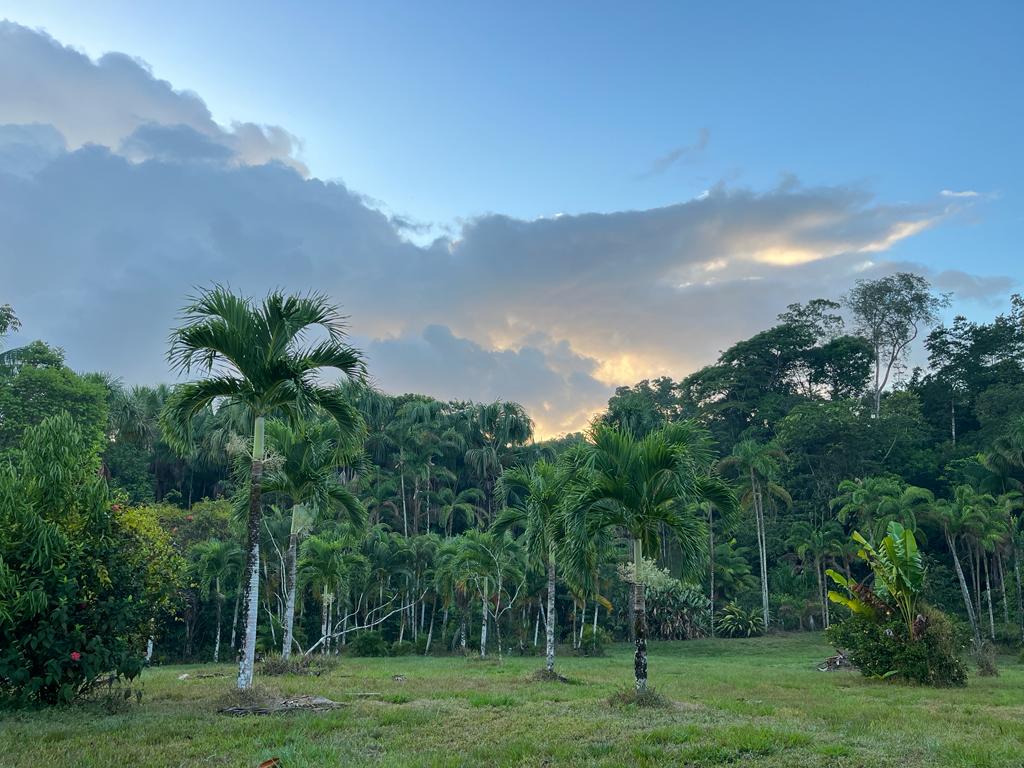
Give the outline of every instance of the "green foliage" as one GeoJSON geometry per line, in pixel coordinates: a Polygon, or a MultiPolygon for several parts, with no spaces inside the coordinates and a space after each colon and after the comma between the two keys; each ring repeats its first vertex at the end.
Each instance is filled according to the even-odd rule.
{"type": "Polygon", "coordinates": [[[764,630],[764,619],[759,609],[746,610],[738,604],[732,602],[726,605],[716,620],[716,627],[719,633],[728,637],[750,637],[762,634],[764,630]]]}
{"type": "Polygon", "coordinates": [[[611,642],[611,635],[599,626],[596,631],[590,623],[583,627],[582,638],[578,649],[577,650],[577,655],[588,656],[604,656],[607,645],[611,642]]]}
{"type": "Polygon", "coordinates": [[[408,656],[414,654],[416,651],[416,644],[410,641],[405,640],[401,641],[396,641],[391,644],[388,650],[388,655],[396,657],[401,656],[408,656]]]}
{"type": "Polygon", "coordinates": [[[359,657],[380,657],[387,656],[389,650],[388,645],[384,638],[382,633],[378,631],[365,631],[357,634],[347,645],[348,651],[351,655],[359,657]]]}
{"type": "Polygon", "coordinates": [[[637,579],[645,588],[648,628],[652,638],[666,640],[680,640],[696,638],[708,634],[710,615],[710,601],[699,586],[684,582],[672,576],[667,569],[659,568],[653,560],[644,557],[637,569],[631,562],[619,567],[619,577],[630,585],[637,579]]]}
{"type": "Polygon", "coordinates": [[[13,367],[0,369],[0,458],[13,455],[27,428],[41,423],[45,418],[63,411],[71,415],[92,450],[98,450],[102,445],[107,425],[107,387],[100,378],[79,376],[63,363],[63,350],[50,347],[40,341],[18,350],[18,358],[13,367]]]}
{"type": "Polygon", "coordinates": [[[960,657],[963,650],[963,643],[954,625],[947,616],[933,609],[924,609],[923,614],[925,620],[916,639],[912,639],[906,625],[899,619],[876,621],[861,615],[854,615],[829,627],[826,634],[830,642],[838,649],[845,651],[864,676],[882,679],[893,679],[935,686],[960,686],[966,683],[966,669],[960,657]]]}
{"type": "Polygon", "coordinates": [[[27,429],[14,463],[0,465],[0,695],[16,703],[68,703],[110,677],[132,679],[141,672],[146,641],[159,614],[172,610],[184,565],[154,518],[138,510],[124,510],[111,502],[106,485],[96,472],[98,460],[93,445],[67,414],[60,414],[27,429]]]}
{"type": "Polygon", "coordinates": [[[857,554],[869,567],[874,577],[874,589],[869,590],[831,569],[826,573],[832,580],[847,590],[847,596],[830,590],[829,599],[850,609],[854,614],[877,620],[887,619],[894,608],[902,618],[909,638],[916,637],[915,623],[917,616],[917,604],[924,585],[925,567],[913,533],[894,520],[888,524],[887,535],[880,541],[877,550],[856,530],[851,536],[860,547],[857,554]]]}

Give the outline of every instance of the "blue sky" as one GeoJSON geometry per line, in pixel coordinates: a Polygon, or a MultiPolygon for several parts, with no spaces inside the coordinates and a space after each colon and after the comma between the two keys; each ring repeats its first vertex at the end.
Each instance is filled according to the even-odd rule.
{"type": "MultiPolygon", "coordinates": [[[[226,175],[275,159],[289,163],[306,177],[304,187],[262,176],[282,218],[264,242],[285,242],[311,264],[310,275],[363,315],[357,319],[392,388],[413,387],[419,379],[400,364],[461,343],[468,370],[452,374],[453,396],[514,396],[559,413],[559,429],[602,401],[611,386],[661,372],[681,376],[745,333],[762,328],[786,302],[842,293],[856,277],[913,267],[959,295],[958,310],[989,317],[1019,283],[1018,248],[1024,237],[1024,45],[1024,6],[1018,3],[652,3],[629,7],[620,3],[394,3],[0,2],[0,14],[90,58],[58,65],[57,50],[12,59],[0,81],[0,125],[52,124],[72,151],[93,142],[136,163],[180,164],[198,184],[196,160],[131,130],[186,127],[238,154],[226,175]],[[417,312],[379,312],[382,297],[361,286],[373,303],[351,297],[339,275],[366,278],[336,253],[367,243],[374,209],[430,226],[421,231],[395,223],[378,248],[402,268],[421,262],[440,274],[445,313],[424,302],[417,312]],[[508,390],[510,354],[518,367],[540,360],[538,380],[562,382],[564,404],[508,390]],[[319,179],[343,182],[357,207],[313,223],[319,179]],[[481,287],[506,279],[506,263],[554,273],[493,298],[481,287]],[[156,81],[122,67],[103,66],[100,57],[113,50],[145,61],[156,81]],[[302,144],[275,144],[248,130],[256,125],[278,126],[302,144]],[[690,325],[730,299],[714,329],[695,335],[690,325]],[[626,284],[616,270],[633,257],[644,263],[635,284],[626,284]],[[576,323],[587,301],[607,310],[576,323]],[[495,383],[477,391],[464,383],[479,375],[495,383]],[[76,85],[88,68],[89,89],[76,85]]],[[[110,232],[132,231],[134,240],[157,247],[156,229],[179,234],[195,224],[196,265],[181,275],[192,283],[231,277],[244,260],[200,214],[161,220],[108,212],[78,239],[109,251],[110,232]]],[[[57,337],[81,366],[129,364],[80,349],[87,342],[39,311],[40,333],[57,337]]],[[[102,263],[126,284],[157,265],[126,246],[122,263],[110,255],[102,263]]],[[[155,362],[126,375],[152,378],[160,372],[155,362]]],[[[246,208],[231,213],[251,227],[246,208]]],[[[42,236],[19,235],[34,248],[42,236]]]]}

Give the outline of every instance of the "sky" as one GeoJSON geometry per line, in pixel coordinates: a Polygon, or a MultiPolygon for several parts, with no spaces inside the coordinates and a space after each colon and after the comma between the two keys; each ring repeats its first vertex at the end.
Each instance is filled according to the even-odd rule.
{"type": "Polygon", "coordinates": [[[581,428],[617,386],[655,375],[685,376],[732,343],[765,327],[792,301],[839,296],[856,280],[912,268],[954,294],[956,311],[987,318],[1020,286],[1019,248],[1024,232],[1024,45],[1024,7],[1017,3],[650,3],[638,8],[609,3],[306,3],[0,2],[0,143],[0,303],[11,302],[25,324],[20,336],[60,344],[76,369],[104,369],[132,383],[168,380],[165,339],[188,292],[217,280],[257,296],[271,287],[324,290],[343,306],[377,383],[387,391],[524,402],[544,436],[581,428]]]}

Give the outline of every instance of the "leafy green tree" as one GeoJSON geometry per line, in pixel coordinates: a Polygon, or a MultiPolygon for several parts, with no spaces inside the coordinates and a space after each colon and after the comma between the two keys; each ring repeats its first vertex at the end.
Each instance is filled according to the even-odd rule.
{"type": "MultiPolygon", "coordinates": [[[[621,530],[632,543],[632,562],[641,563],[645,549],[655,552],[661,532],[667,531],[683,554],[685,570],[696,571],[703,562],[707,537],[704,519],[698,505],[707,501],[728,514],[735,510],[736,502],[731,488],[714,473],[714,458],[710,433],[692,422],[682,421],[667,426],[638,439],[628,432],[602,425],[594,427],[584,449],[585,462],[580,485],[567,515],[567,541],[572,554],[573,568],[580,569],[593,537],[608,529],[621,530]]],[[[647,625],[644,586],[638,582],[633,587],[635,650],[634,669],[637,692],[645,692],[647,687],[647,625]]]]}
{"type": "Polygon", "coordinates": [[[108,414],[106,385],[101,379],[78,375],[65,365],[63,351],[37,341],[20,349],[16,361],[9,367],[0,367],[0,457],[14,452],[27,428],[39,424],[46,418],[62,411],[68,412],[89,440],[94,449],[100,449],[105,440],[108,414]]]}
{"type": "Polygon", "coordinates": [[[935,498],[928,490],[908,485],[898,478],[881,476],[854,480],[845,480],[838,485],[839,496],[832,500],[830,507],[836,511],[839,521],[843,523],[851,522],[860,530],[866,532],[869,541],[879,541],[893,520],[912,530],[917,530],[917,512],[927,509],[935,498]]]}
{"type": "Polygon", "coordinates": [[[243,608],[245,635],[237,685],[241,690],[252,687],[258,614],[260,536],[262,514],[261,499],[265,451],[265,421],[268,416],[279,415],[293,419],[318,407],[345,424],[353,413],[341,390],[321,384],[320,375],[326,369],[335,369],[347,377],[360,379],[365,373],[361,353],[345,344],[345,325],[337,309],[321,293],[295,297],[273,291],[258,305],[219,286],[200,293],[184,310],[183,325],[172,334],[168,358],[175,370],[187,374],[197,370],[208,378],[179,385],[168,400],[160,421],[169,442],[186,451],[192,443],[191,424],[196,415],[212,404],[223,402],[243,407],[252,425],[252,443],[243,608]],[[308,334],[319,327],[327,336],[319,341],[307,341],[308,334]]]}
{"type": "Polygon", "coordinates": [[[930,284],[924,277],[911,273],[897,273],[880,279],[858,281],[844,301],[854,317],[858,333],[872,345],[874,359],[873,396],[873,411],[876,418],[881,416],[881,394],[905,359],[911,344],[925,327],[938,321],[938,312],[949,304],[949,296],[933,294],[930,284]]]}
{"type": "Polygon", "coordinates": [[[67,703],[96,686],[102,674],[132,679],[142,671],[145,642],[160,614],[172,608],[185,566],[172,548],[168,536],[145,515],[124,510],[110,499],[107,485],[98,472],[99,460],[93,443],[67,413],[59,413],[26,430],[13,462],[0,462],[0,694],[21,703],[67,703]]]}

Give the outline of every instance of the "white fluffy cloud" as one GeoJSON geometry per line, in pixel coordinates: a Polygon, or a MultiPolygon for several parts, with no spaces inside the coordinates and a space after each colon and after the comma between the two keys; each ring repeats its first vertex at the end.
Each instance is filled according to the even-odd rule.
{"type": "MultiPolygon", "coordinates": [[[[804,187],[791,177],[765,192],[718,186],[699,199],[653,210],[571,216],[525,221],[494,214],[467,221],[457,235],[422,247],[406,240],[404,227],[343,186],[307,177],[294,158],[295,142],[283,129],[215,125],[202,101],[154,78],[143,64],[118,54],[92,61],[40,34],[9,24],[0,29],[0,124],[0,179],[0,301],[14,303],[28,334],[61,344],[77,367],[106,370],[132,381],[158,381],[168,376],[163,354],[178,308],[194,286],[218,281],[257,295],[272,287],[325,290],[343,305],[378,382],[389,391],[421,391],[448,398],[515,399],[527,406],[544,435],[578,428],[606,402],[612,386],[663,373],[679,377],[714,358],[726,345],[765,326],[788,302],[842,293],[855,278],[891,270],[884,253],[894,244],[940,222],[960,202],[941,198],[919,204],[885,205],[857,186],[804,187]]],[[[1009,281],[951,272],[933,276],[940,285],[979,298],[1005,293],[1009,281]]]]}

